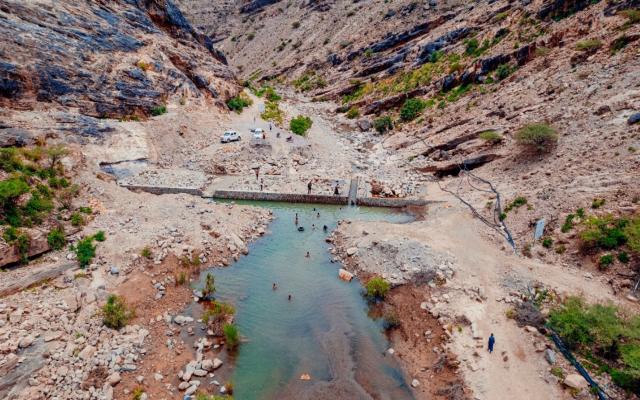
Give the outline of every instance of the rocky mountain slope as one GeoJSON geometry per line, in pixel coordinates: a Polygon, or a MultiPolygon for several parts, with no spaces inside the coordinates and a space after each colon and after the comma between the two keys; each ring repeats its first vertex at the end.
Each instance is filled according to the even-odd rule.
{"type": "Polygon", "coordinates": [[[224,101],[238,92],[238,86],[223,54],[215,48],[209,37],[195,30],[171,1],[139,0],[124,0],[107,2],[35,1],[4,1],[0,7],[0,79],[0,110],[3,122],[0,128],[0,136],[13,140],[72,131],[81,136],[99,136],[113,129],[95,118],[117,118],[134,119],[164,112],[168,103],[183,103],[188,99],[202,103],[209,102],[224,107],[224,101]]]}
{"type": "MultiPolygon", "coordinates": [[[[640,138],[637,112],[640,108],[638,42],[640,31],[637,0],[600,2],[535,0],[514,2],[498,1],[463,3],[450,2],[374,1],[274,2],[270,1],[236,2],[181,1],[188,17],[216,38],[244,79],[269,81],[272,85],[287,86],[315,99],[337,102],[336,119],[354,129],[372,129],[371,124],[388,117],[389,129],[381,144],[403,167],[439,179],[451,176],[453,190],[462,183],[455,178],[463,165],[497,184],[506,204],[518,197],[527,198],[528,206],[510,214],[507,220],[522,247],[532,238],[532,224],[539,219],[547,219],[547,234],[559,233],[559,220],[579,207],[589,207],[594,198],[606,198],[606,211],[634,212],[639,195],[634,171],[640,169],[640,138]],[[520,129],[531,124],[549,126],[559,135],[556,143],[544,152],[530,152],[516,140],[520,129]],[[223,6],[228,11],[224,19],[209,20],[204,11],[223,6]],[[413,116],[400,113],[407,99],[419,99],[413,116]]],[[[495,199],[463,182],[460,191],[481,210],[495,199]]],[[[492,219],[493,206],[484,211],[492,219]]]]}

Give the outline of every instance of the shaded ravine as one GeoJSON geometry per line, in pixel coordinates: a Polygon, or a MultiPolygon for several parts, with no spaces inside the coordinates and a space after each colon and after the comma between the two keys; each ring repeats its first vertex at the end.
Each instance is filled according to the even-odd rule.
{"type": "Polygon", "coordinates": [[[383,209],[329,206],[293,205],[279,203],[259,204],[273,210],[276,219],[269,225],[270,233],[249,246],[251,252],[229,267],[204,270],[201,276],[200,286],[207,272],[212,272],[216,279],[216,299],[235,305],[236,321],[242,336],[246,338],[234,359],[234,368],[229,378],[234,384],[234,396],[241,400],[260,399],[414,399],[397,360],[385,353],[390,345],[383,333],[381,321],[374,321],[367,316],[367,304],[361,294],[362,287],[356,279],[350,283],[340,281],[337,276],[340,263],[332,263],[326,237],[340,219],[373,219],[401,222],[409,221],[412,217],[383,209]],[[299,217],[299,225],[306,229],[300,233],[294,222],[296,212],[299,217]],[[310,374],[311,381],[300,380],[300,374],[310,374]],[[273,282],[279,286],[277,290],[272,289],[273,282]],[[323,232],[323,225],[327,225],[328,232],[323,232]],[[308,250],[310,257],[304,257],[308,250]]]}

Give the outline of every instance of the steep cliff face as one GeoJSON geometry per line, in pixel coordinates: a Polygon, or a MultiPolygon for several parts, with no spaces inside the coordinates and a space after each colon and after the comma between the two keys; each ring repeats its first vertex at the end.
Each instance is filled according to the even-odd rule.
{"type": "Polygon", "coordinates": [[[174,100],[188,97],[223,105],[225,100],[237,92],[238,88],[234,75],[227,66],[224,55],[215,48],[210,38],[196,31],[170,0],[127,0],[86,2],[37,0],[28,2],[8,0],[0,4],[0,107],[17,110],[33,110],[53,107],[75,111],[88,116],[117,118],[150,115],[153,109],[174,100]]]}

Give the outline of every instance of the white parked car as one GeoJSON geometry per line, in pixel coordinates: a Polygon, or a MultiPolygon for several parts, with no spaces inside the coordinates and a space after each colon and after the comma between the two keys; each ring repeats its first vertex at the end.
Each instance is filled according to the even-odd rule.
{"type": "Polygon", "coordinates": [[[236,141],[240,141],[241,139],[240,135],[235,131],[225,131],[222,137],[221,138],[221,143],[227,143],[236,141]]]}
{"type": "Polygon", "coordinates": [[[261,128],[255,128],[251,129],[251,131],[253,133],[253,137],[256,139],[261,139],[263,138],[264,130],[261,128]]]}

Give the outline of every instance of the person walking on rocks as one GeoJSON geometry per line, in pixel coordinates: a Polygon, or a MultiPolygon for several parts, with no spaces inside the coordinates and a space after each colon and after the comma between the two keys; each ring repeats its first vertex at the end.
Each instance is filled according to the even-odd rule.
{"type": "Polygon", "coordinates": [[[495,340],[494,334],[492,332],[488,340],[488,349],[489,353],[492,353],[494,348],[495,340]]]}
{"type": "Polygon", "coordinates": [[[312,183],[313,182],[309,181],[307,186],[308,190],[308,195],[312,194],[311,193],[312,187],[312,183]]]}

